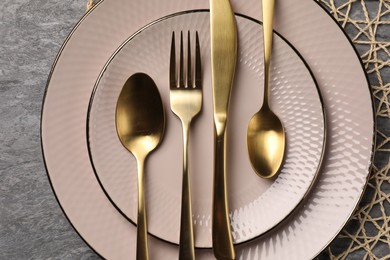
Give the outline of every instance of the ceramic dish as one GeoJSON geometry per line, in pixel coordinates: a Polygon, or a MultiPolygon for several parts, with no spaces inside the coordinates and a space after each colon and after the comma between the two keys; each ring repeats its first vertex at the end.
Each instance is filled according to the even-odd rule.
{"type": "MultiPolygon", "coordinates": [[[[311,68],[320,88],[327,116],[327,147],[319,177],[311,192],[302,205],[272,232],[236,247],[237,259],[311,259],[321,252],[336,236],[348,220],[360,199],[367,181],[372,154],[374,126],[372,103],[365,73],[353,47],[336,22],[314,1],[298,0],[278,1],[275,16],[275,29],[300,52],[311,68]]],[[[108,259],[128,259],[134,257],[136,238],[136,229],[110,202],[96,179],[89,157],[86,139],[87,111],[92,90],[101,70],[114,52],[127,38],[145,25],[164,16],[185,10],[210,8],[207,0],[188,0],[179,1],[155,0],[144,1],[136,0],[103,0],[82,19],[61,49],[50,76],[43,105],[41,128],[42,144],[46,166],[53,189],[64,212],[81,237],[101,256],[108,259]]],[[[155,259],[177,259],[178,247],[151,237],[150,242],[150,258],[155,259]]],[[[231,0],[235,12],[259,19],[261,12],[260,2],[252,0],[243,1],[231,0]]],[[[214,259],[211,250],[196,250],[197,259],[214,259]]]]}
{"type": "MultiPolygon", "coordinates": [[[[213,122],[210,55],[210,35],[209,12],[194,12],[173,16],[154,22],[132,37],[116,52],[103,69],[93,93],[89,112],[88,135],[91,158],[95,171],[102,186],[111,200],[126,217],[134,223],[137,218],[137,168],[135,158],[126,150],[118,139],[115,123],[116,102],[126,79],[134,73],[143,72],[151,76],[157,84],[165,106],[167,120],[164,141],[157,151],[150,156],[147,165],[146,197],[148,208],[148,229],[150,233],[163,240],[178,244],[180,227],[182,167],[181,123],[170,110],[168,80],[170,45],[172,31],[200,32],[203,74],[203,108],[201,114],[194,123],[192,130],[191,155],[191,166],[193,214],[196,247],[212,247],[211,224],[213,169],[213,122]]],[[[284,123],[287,143],[285,160],[278,177],[271,180],[261,179],[253,171],[247,154],[246,133],[249,120],[261,105],[262,96],[263,68],[262,30],[260,24],[240,16],[236,16],[240,44],[228,129],[229,134],[228,147],[229,151],[227,159],[230,210],[234,243],[241,243],[263,234],[288,216],[304,197],[317,175],[323,152],[325,137],[324,117],[321,99],[315,82],[306,65],[286,41],[275,34],[271,76],[271,105],[284,123]]]]}

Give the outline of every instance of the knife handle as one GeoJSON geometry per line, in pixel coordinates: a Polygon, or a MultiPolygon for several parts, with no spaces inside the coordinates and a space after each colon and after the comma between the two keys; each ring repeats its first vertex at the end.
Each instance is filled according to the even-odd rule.
{"type": "Polygon", "coordinates": [[[214,175],[214,193],[212,227],[213,249],[215,257],[219,260],[235,260],[235,255],[231,233],[229,214],[227,195],[226,166],[226,130],[223,133],[218,135],[215,132],[215,143],[214,160],[215,164],[214,175]]]}

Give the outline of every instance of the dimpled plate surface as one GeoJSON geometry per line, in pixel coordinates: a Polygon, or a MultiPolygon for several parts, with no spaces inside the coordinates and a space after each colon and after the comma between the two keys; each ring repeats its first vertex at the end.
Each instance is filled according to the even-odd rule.
{"type": "MultiPolygon", "coordinates": [[[[124,83],[130,75],[139,72],[147,73],[155,80],[165,105],[167,121],[164,141],[157,151],[151,155],[147,163],[146,197],[148,210],[148,229],[151,234],[173,243],[179,244],[182,171],[182,133],[180,121],[170,110],[168,80],[170,47],[172,31],[176,32],[178,43],[180,31],[193,32],[198,31],[201,41],[203,76],[203,110],[191,128],[190,164],[195,242],[196,247],[212,247],[211,222],[213,167],[213,121],[210,54],[210,35],[209,12],[197,12],[179,15],[162,20],[149,26],[133,37],[116,53],[103,70],[102,76],[96,86],[91,102],[89,117],[89,139],[91,158],[97,175],[103,187],[115,205],[134,223],[137,218],[137,168],[135,158],[123,147],[118,138],[115,126],[115,113],[117,100],[124,83]]],[[[324,144],[324,115],[318,90],[308,69],[295,51],[279,36],[275,35],[271,75],[271,106],[280,117],[285,126],[287,143],[285,161],[278,177],[271,180],[259,178],[252,169],[247,153],[246,140],[246,131],[249,120],[260,107],[263,96],[263,63],[262,30],[260,24],[243,17],[237,17],[240,45],[228,127],[229,139],[227,162],[229,186],[229,199],[233,238],[237,244],[254,238],[269,230],[285,218],[302,200],[317,175],[321,160],[324,144]]]]}
{"type": "MultiPolygon", "coordinates": [[[[354,49],[336,22],[314,1],[300,0],[285,0],[278,2],[275,15],[275,29],[293,44],[308,63],[319,85],[327,116],[327,150],[318,180],[302,206],[285,221],[267,235],[236,247],[236,259],[312,259],[334,239],[352,213],[360,199],[368,176],[372,153],[374,124],[371,99],[365,74],[354,49]]],[[[185,0],[179,1],[157,0],[104,0],[82,19],[61,49],[50,77],[43,106],[41,132],[45,164],[55,193],[64,212],[81,237],[98,253],[106,259],[129,259],[135,256],[136,228],[122,216],[107,198],[96,179],[89,158],[86,139],[87,111],[92,90],[102,68],[113,53],[128,37],[146,24],[163,16],[184,10],[209,8],[209,0],[185,0]]],[[[155,259],[177,259],[178,247],[150,237],[150,258],[155,259]]],[[[259,1],[251,0],[243,1],[231,0],[234,11],[260,20],[261,6],[259,1]]],[[[197,250],[197,259],[214,259],[211,250],[197,250]]]]}

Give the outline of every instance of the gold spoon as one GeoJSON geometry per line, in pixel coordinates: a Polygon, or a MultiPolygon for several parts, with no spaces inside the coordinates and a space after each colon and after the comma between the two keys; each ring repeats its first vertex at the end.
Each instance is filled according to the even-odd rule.
{"type": "Polygon", "coordinates": [[[129,78],[124,85],[119,96],[116,109],[116,125],[118,136],[124,147],[133,154],[136,159],[138,167],[138,210],[137,233],[137,241],[136,260],[149,260],[148,253],[147,228],[144,193],[144,162],[149,153],[155,149],[161,141],[164,132],[165,124],[165,119],[161,97],[154,82],[148,75],[141,73],[136,73],[129,78]]]}
{"type": "Polygon", "coordinates": [[[247,134],[247,146],[250,160],[253,168],[260,177],[267,178],[271,178],[278,172],[283,160],[285,148],[285,132],[282,123],[278,117],[274,114],[269,106],[268,100],[269,90],[269,73],[272,45],[274,6],[274,0],[262,0],[263,20],[264,46],[264,95],[263,104],[261,108],[251,119],[248,125],[247,134]]]}

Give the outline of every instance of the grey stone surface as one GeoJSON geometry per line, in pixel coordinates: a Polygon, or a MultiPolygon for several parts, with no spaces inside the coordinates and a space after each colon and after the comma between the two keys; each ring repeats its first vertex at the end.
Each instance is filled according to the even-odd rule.
{"type": "Polygon", "coordinates": [[[85,11],[85,0],[0,0],[0,7],[0,259],[98,259],[96,255],[81,239],[73,229],[62,212],[54,196],[46,174],[41,153],[40,140],[40,113],[46,82],[51,66],[62,43],[72,28],[85,11]]]}
{"type": "MultiPolygon", "coordinates": [[[[0,259],[100,259],[97,255],[91,250],[75,232],[59,207],[49,183],[45,170],[42,157],[40,143],[40,113],[47,78],[54,59],[61,45],[72,28],[83,14],[85,10],[86,0],[0,0],[0,7],[0,259]]],[[[379,119],[378,126],[382,132],[389,133],[388,119],[379,119]]],[[[380,32],[380,36],[385,40],[390,41],[389,27],[380,32]]],[[[357,252],[348,259],[361,259],[362,255],[357,252]]],[[[343,251],[343,240],[339,238],[337,246],[343,251]]],[[[353,15],[357,17],[364,15],[352,9],[353,15]]],[[[382,158],[377,158],[385,163],[389,160],[387,155],[382,158]]],[[[376,9],[372,8],[369,12],[375,15],[376,9]]],[[[327,259],[326,255],[322,255],[320,259],[327,259]]],[[[347,29],[353,35],[353,28],[347,29]]],[[[350,223],[350,228],[358,228],[350,223]]],[[[375,78],[369,78],[374,84],[375,78]]],[[[386,77],[388,83],[389,73],[386,77]]]]}

